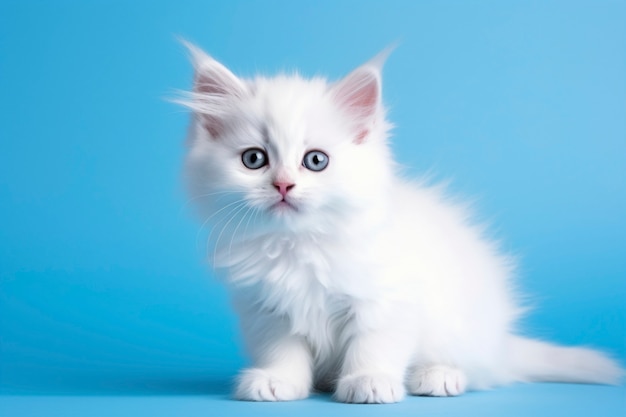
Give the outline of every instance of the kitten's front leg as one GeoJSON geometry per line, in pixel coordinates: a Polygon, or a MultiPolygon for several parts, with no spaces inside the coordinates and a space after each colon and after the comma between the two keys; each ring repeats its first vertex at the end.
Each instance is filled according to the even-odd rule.
{"type": "Polygon", "coordinates": [[[392,325],[386,328],[382,326],[359,331],[352,337],[346,351],[342,368],[341,376],[337,383],[335,394],[335,399],[342,402],[353,403],[392,403],[401,401],[405,395],[404,377],[413,346],[406,329],[400,329],[396,326],[392,325]]]}
{"type": "Polygon", "coordinates": [[[310,392],[312,384],[312,363],[310,350],[305,340],[300,336],[289,334],[288,326],[279,319],[270,320],[261,314],[254,317],[248,317],[244,325],[249,331],[244,328],[244,336],[248,339],[248,343],[254,362],[254,367],[242,371],[239,377],[234,395],[235,399],[253,401],[286,401],[306,398],[310,392]]]}

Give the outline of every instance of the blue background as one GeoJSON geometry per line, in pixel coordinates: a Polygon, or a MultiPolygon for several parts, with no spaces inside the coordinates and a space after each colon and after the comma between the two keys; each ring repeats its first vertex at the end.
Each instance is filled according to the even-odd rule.
{"type": "Polygon", "coordinates": [[[622,1],[190,1],[5,1],[0,1],[0,389],[0,415],[138,415],[205,415],[212,410],[254,415],[382,414],[446,414],[523,415],[566,412],[570,415],[619,415],[626,409],[626,388],[552,384],[520,385],[448,400],[413,398],[389,408],[337,405],[324,395],[292,404],[242,404],[228,399],[230,380],[246,361],[227,295],[203,259],[203,241],[182,189],[181,167],[188,114],[165,99],[190,86],[192,71],[176,35],[191,39],[243,77],[298,69],[305,75],[323,74],[337,79],[395,41],[400,44],[385,67],[384,93],[395,128],[394,152],[409,172],[453,181],[452,190],[475,201],[481,218],[488,219],[507,249],[521,256],[520,283],[537,308],[523,323],[530,334],[569,344],[585,344],[603,348],[626,361],[626,3],[622,1]]]}

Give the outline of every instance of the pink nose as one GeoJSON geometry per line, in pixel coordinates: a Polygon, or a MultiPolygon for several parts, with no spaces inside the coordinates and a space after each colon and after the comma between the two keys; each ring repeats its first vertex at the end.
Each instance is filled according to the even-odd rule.
{"type": "Polygon", "coordinates": [[[288,192],[295,187],[295,184],[294,184],[287,182],[276,181],[273,183],[274,187],[278,190],[282,197],[285,197],[288,192]]]}

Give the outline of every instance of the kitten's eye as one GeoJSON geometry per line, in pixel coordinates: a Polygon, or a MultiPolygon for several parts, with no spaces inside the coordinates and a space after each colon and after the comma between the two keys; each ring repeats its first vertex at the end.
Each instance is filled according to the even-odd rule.
{"type": "Polygon", "coordinates": [[[253,170],[258,169],[268,164],[268,158],[266,153],[262,149],[256,148],[252,148],[247,150],[242,153],[242,161],[244,165],[248,168],[253,170]]]}
{"type": "Polygon", "coordinates": [[[320,151],[311,151],[306,153],[303,160],[303,165],[308,169],[312,171],[321,171],[325,169],[328,165],[329,161],[329,157],[324,153],[320,151]]]}

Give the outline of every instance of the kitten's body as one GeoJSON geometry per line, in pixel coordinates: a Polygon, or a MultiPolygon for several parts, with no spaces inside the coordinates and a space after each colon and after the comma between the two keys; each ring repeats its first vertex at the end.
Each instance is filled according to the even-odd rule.
{"type": "Polygon", "coordinates": [[[521,311],[510,282],[514,267],[468,218],[465,208],[447,201],[438,189],[408,182],[397,174],[386,143],[388,129],[380,99],[380,65],[374,61],[358,69],[340,82],[332,85],[321,79],[304,80],[297,76],[242,81],[198,49],[191,47],[196,66],[195,92],[185,104],[195,109],[188,161],[190,188],[204,216],[215,225],[210,239],[214,244],[213,260],[231,289],[255,367],[241,373],[236,398],[255,400],[288,400],[306,397],[314,386],[335,391],[337,400],[349,402],[393,402],[402,399],[406,389],[417,395],[458,395],[466,389],[479,389],[520,380],[549,380],[610,383],[618,380],[622,371],[615,363],[594,351],[579,348],[561,348],[515,336],[515,321],[521,311]],[[319,151],[328,158],[328,167],[312,170],[304,161],[309,153],[319,151]],[[242,163],[246,150],[260,152],[267,164],[251,168],[242,163]]]}

